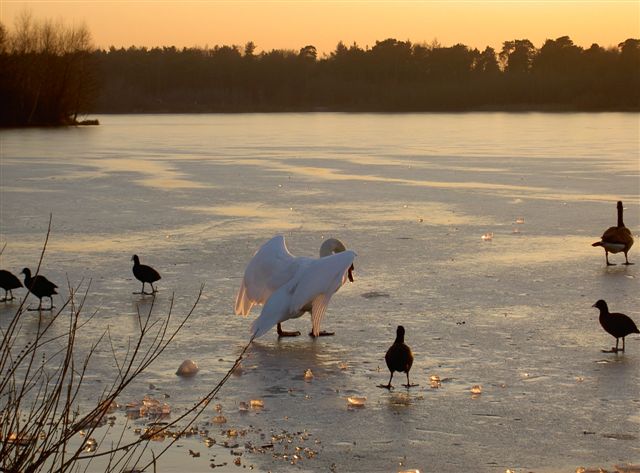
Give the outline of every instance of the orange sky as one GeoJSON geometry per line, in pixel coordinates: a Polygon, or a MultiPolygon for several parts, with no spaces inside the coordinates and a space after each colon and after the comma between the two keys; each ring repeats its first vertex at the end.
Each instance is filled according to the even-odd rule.
{"type": "Polygon", "coordinates": [[[111,46],[186,46],[243,45],[250,40],[257,44],[257,51],[276,49],[298,49],[309,44],[316,46],[320,53],[332,52],[340,39],[346,44],[356,42],[362,47],[375,45],[375,41],[391,37],[416,43],[438,40],[444,46],[462,43],[468,46],[482,48],[489,45],[499,50],[504,40],[529,38],[538,48],[545,39],[568,35],[580,46],[587,47],[594,42],[609,47],[631,37],[640,38],[640,1],[579,1],[575,0],[519,1],[458,1],[389,1],[353,0],[333,1],[319,0],[273,1],[267,0],[239,1],[125,1],[104,0],[82,1],[26,1],[0,0],[0,20],[11,29],[16,15],[27,9],[37,18],[60,19],[70,24],[84,22],[91,32],[96,46],[104,48],[111,46]]]}

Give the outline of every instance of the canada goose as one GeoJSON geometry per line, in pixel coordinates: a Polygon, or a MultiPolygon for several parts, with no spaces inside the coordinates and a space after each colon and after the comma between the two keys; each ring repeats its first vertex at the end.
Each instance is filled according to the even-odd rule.
{"type": "Polygon", "coordinates": [[[12,289],[16,289],[23,286],[21,282],[15,275],[10,272],[6,270],[0,270],[0,287],[5,290],[5,296],[0,302],[4,302],[9,301],[15,299],[12,293],[12,289]]]}
{"type": "Polygon", "coordinates": [[[592,307],[596,307],[600,310],[599,321],[604,330],[616,338],[616,347],[612,348],[611,352],[615,353],[619,351],[625,351],[625,337],[630,334],[635,333],[640,333],[636,325],[632,319],[626,315],[621,313],[610,313],[606,302],[601,299],[596,302],[592,307]],[[619,338],[622,338],[623,344],[622,348],[618,350],[618,344],[619,338]]]}
{"type": "Polygon", "coordinates": [[[332,295],[348,280],[353,282],[353,262],[357,253],[346,249],[343,243],[334,238],[324,241],[320,249],[320,258],[295,257],[287,250],[284,236],[278,235],[267,242],[258,250],[246,267],[242,283],[236,298],[235,313],[241,315],[247,315],[255,304],[264,304],[261,314],[252,325],[252,333],[254,337],[260,337],[276,324],[278,336],[298,336],[300,332],[286,332],[282,330],[281,323],[288,319],[300,317],[305,312],[311,312],[312,324],[311,336],[334,335],[330,332],[320,331],[320,324],[332,295]]]}
{"type": "Polygon", "coordinates": [[[37,275],[32,278],[30,268],[24,268],[21,272],[24,276],[24,286],[34,295],[39,298],[39,304],[38,308],[32,310],[51,310],[54,308],[53,304],[52,295],[57,294],[56,289],[58,286],[50,281],[45,277],[41,275],[37,275]],[[42,298],[48,297],[51,303],[49,308],[42,308],[42,298]]]}
{"type": "Polygon", "coordinates": [[[153,283],[161,279],[160,274],[153,268],[147,265],[141,265],[138,256],[134,254],[131,260],[135,262],[132,269],[134,275],[138,280],[142,282],[142,288],[140,292],[134,292],[134,294],[141,294],[154,295],[157,290],[153,285],[153,283]],[[147,293],[144,291],[145,283],[150,283],[152,291],[151,293],[147,293]]]}
{"type": "Polygon", "coordinates": [[[388,389],[392,388],[391,382],[395,371],[400,372],[405,372],[407,377],[407,383],[405,387],[409,388],[418,385],[416,384],[411,384],[409,378],[409,373],[414,359],[413,354],[409,346],[404,343],[405,330],[403,326],[399,325],[397,328],[395,341],[387,351],[385,355],[385,360],[388,368],[391,374],[388,384],[380,386],[388,389]]]}
{"type": "Polygon", "coordinates": [[[601,241],[596,242],[591,245],[595,247],[602,246],[605,251],[606,263],[608,266],[615,265],[615,263],[610,263],[608,259],[608,252],[615,253],[624,252],[625,258],[625,265],[630,265],[635,263],[629,263],[627,254],[634,242],[633,237],[629,229],[625,227],[623,220],[623,205],[621,201],[617,201],[617,226],[608,228],[601,237],[601,241]]]}

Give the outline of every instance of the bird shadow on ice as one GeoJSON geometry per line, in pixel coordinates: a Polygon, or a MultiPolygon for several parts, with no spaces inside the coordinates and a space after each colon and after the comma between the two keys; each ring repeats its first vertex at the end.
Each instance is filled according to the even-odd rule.
{"type": "Polygon", "coordinates": [[[608,399],[631,398],[638,396],[639,392],[634,380],[634,374],[637,367],[637,361],[634,357],[621,353],[605,355],[596,361],[597,365],[593,372],[593,376],[600,396],[608,399]]]}
{"type": "Polygon", "coordinates": [[[317,343],[298,343],[279,340],[275,343],[254,341],[252,345],[251,349],[247,355],[245,364],[247,368],[255,368],[261,371],[281,371],[287,373],[287,377],[298,378],[303,379],[305,370],[317,368],[320,363],[319,359],[319,355],[322,349],[317,343]]]}
{"type": "Polygon", "coordinates": [[[411,407],[414,403],[424,400],[424,393],[418,390],[410,391],[409,389],[405,389],[402,391],[391,391],[387,398],[387,403],[388,407],[394,410],[401,410],[405,408],[411,407]]]}
{"type": "Polygon", "coordinates": [[[268,391],[278,392],[305,387],[310,388],[315,384],[316,388],[325,387],[333,384],[331,380],[338,381],[338,373],[342,372],[338,366],[341,358],[345,355],[341,347],[332,347],[330,342],[308,339],[304,335],[295,339],[280,339],[275,342],[267,341],[254,341],[250,350],[245,357],[243,367],[248,374],[252,372],[262,381],[257,381],[269,385],[268,391]]]}

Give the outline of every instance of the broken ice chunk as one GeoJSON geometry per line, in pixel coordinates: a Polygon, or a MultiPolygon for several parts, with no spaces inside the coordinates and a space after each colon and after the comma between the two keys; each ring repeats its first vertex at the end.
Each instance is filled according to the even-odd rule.
{"type": "Polygon", "coordinates": [[[366,403],[367,398],[365,397],[353,396],[347,398],[348,406],[351,407],[364,407],[366,403]]]}
{"type": "Polygon", "coordinates": [[[221,415],[216,415],[218,416],[213,417],[212,422],[216,424],[223,424],[227,422],[227,420],[225,416],[221,415]]]}
{"type": "Polygon", "coordinates": [[[430,384],[431,388],[437,389],[437,388],[441,387],[441,380],[439,376],[437,375],[431,375],[430,378],[430,384]]]}
{"type": "Polygon", "coordinates": [[[198,365],[192,360],[188,359],[183,361],[176,372],[176,375],[186,377],[190,377],[195,375],[199,370],[198,365]]]}
{"type": "Polygon", "coordinates": [[[304,373],[304,380],[307,381],[311,381],[314,377],[313,373],[312,373],[311,369],[306,369],[304,373]]]}

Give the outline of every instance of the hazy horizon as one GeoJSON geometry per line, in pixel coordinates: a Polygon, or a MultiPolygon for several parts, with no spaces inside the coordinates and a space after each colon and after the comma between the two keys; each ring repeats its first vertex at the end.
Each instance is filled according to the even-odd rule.
{"type": "Polygon", "coordinates": [[[545,40],[569,35],[576,45],[586,48],[595,42],[604,47],[615,46],[626,39],[640,37],[640,2],[632,1],[534,1],[468,1],[438,2],[334,1],[330,2],[302,1],[233,2],[223,1],[149,3],[104,1],[84,2],[62,1],[19,1],[5,0],[0,3],[0,18],[7,28],[12,28],[16,18],[24,11],[30,12],[36,20],[49,19],[71,25],[86,24],[96,47],[104,49],[111,47],[212,47],[218,45],[243,45],[249,41],[255,42],[257,52],[279,49],[298,49],[306,45],[315,45],[320,55],[331,53],[340,41],[348,45],[356,43],[363,48],[375,46],[375,42],[390,38],[417,43],[429,43],[436,40],[445,47],[460,43],[472,48],[484,49],[487,45],[499,50],[503,42],[514,39],[529,39],[535,46],[541,46],[545,40]]]}

